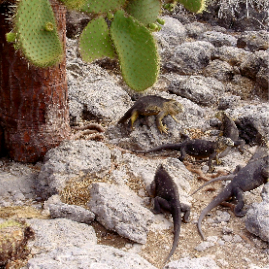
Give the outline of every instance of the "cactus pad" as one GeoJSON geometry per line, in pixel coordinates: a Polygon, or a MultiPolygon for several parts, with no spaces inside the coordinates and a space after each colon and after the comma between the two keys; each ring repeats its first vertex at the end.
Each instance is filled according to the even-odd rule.
{"type": "Polygon", "coordinates": [[[116,13],[113,21],[111,25],[111,36],[118,54],[123,76],[127,84],[133,89],[137,91],[141,91],[153,85],[157,79],[159,71],[159,59],[157,51],[156,43],[149,30],[132,17],[125,17],[124,12],[119,10],[116,13]]]}
{"type": "Polygon", "coordinates": [[[91,21],[84,29],[80,37],[80,52],[81,56],[84,61],[90,62],[96,59],[106,57],[114,58],[115,54],[112,41],[109,35],[109,30],[104,18],[102,17],[98,17],[91,21]]]}
{"type": "Polygon", "coordinates": [[[137,0],[135,1],[130,1],[127,7],[126,6],[126,11],[140,22],[147,26],[148,24],[153,23],[156,21],[161,9],[161,2],[158,0],[137,0]]]}
{"type": "Polygon", "coordinates": [[[17,10],[15,16],[15,32],[17,33],[18,43],[16,44],[23,52],[26,58],[33,64],[40,67],[45,67],[52,66],[61,61],[63,54],[63,47],[58,35],[56,22],[52,8],[48,0],[19,0],[17,10]]]}
{"type": "Polygon", "coordinates": [[[192,12],[196,13],[200,13],[204,11],[206,7],[206,0],[176,0],[180,3],[187,9],[192,12]]]}
{"type": "Polygon", "coordinates": [[[81,6],[80,10],[84,12],[97,14],[106,13],[117,10],[118,9],[122,6],[124,5],[126,0],[86,0],[84,4],[81,6]]]}

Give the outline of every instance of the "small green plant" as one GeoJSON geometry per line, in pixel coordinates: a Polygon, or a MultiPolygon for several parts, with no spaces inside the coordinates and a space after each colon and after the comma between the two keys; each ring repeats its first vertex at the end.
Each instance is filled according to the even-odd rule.
{"type": "MultiPolygon", "coordinates": [[[[104,57],[115,58],[119,60],[124,80],[133,89],[137,91],[141,91],[151,86],[156,82],[159,72],[159,58],[157,50],[156,42],[151,33],[153,31],[159,31],[164,23],[162,19],[158,18],[161,12],[162,4],[162,0],[60,0],[70,9],[74,9],[83,12],[95,14],[94,19],[86,26],[81,35],[79,43],[80,47],[80,53],[83,60],[90,62],[104,57]]],[[[7,35],[7,40],[14,43],[14,47],[21,50],[26,58],[33,64],[40,67],[45,67],[52,66],[61,61],[63,54],[63,47],[57,34],[57,26],[52,9],[48,0],[19,0],[14,18],[14,28],[12,32],[7,35]]],[[[205,8],[205,0],[177,0],[192,12],[201,13],[205,8]]]]}

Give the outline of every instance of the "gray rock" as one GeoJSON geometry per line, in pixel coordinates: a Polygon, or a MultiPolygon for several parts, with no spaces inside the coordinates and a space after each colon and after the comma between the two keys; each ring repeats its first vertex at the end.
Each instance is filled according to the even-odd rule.
{"type": "Polygon", "coordinates": [[[90,224],[95,218],[95,214],[92,212],[80,206],[72,205],[61,203],[54,204],[50,203],[52,204],[48,204],[48,206],[50,213],[51,218],[64,218],[68,219],[82,223],[85,223],[90,224]]]}
{"type": "Polygon", "coordinates": [[[219,98],[218,105],[218,109],[221,110],[225,110],[229,108],[233,108],[237,105],[240,98],[241,97],[238,97],[233,95],[231,96],[227,96],[219,98]]]}
{"type": "Polygon", "coordinates": [[[68,269],[75,268],[108,269],[157,269],[144,259],[138,255],[120,250],[109,246],[97,245],[85,245],[82,249],[76,246],[70,247],[66,247],[62,246],[50,252],[50,253],[38,255],[28,261],[27,268],[30,269],[68,269]]]}
{"type": "Polygon", "coordinates": [[[208,257],[193,258],[185,257],[185,258],[178,259],[180,260],[170,262],[169,264],[164,267],[164,269],[187,269],[185,268],[192,269],[216,269],[220,269],[212,258],[208,257]]]}
{"type": "Polygon", "coordinates": [[[237,45],[239,48],[243,48],[250,51],[254,52],[258,50],[267,50],[269,47],[269,35],[267,31],[245,31],[247,32],[243,32],[241,36],[239,37],[237,41],[237,45]]]}
{"type": "Polygon", "coordinates": [[[205,25],[205,24],[195,21],[196,22],[189,23],[185,25],[187,33],[189,37],[196,38],[208,29],[207,28],[205,25]]]}
{"type": "Polygon", "coordinates": [[[97,240],[95,232],[92,226],[66,219],[55,219],[51,220],[47,219],[30,219],[26,221],[31,226],[35,233],[35,240],[28,243],[31,248],[31,253],[36,255],[37,254],[46,253],[54,250],[55,249],[63,247],[63,248],[74,247],[82,248],[87,245],[97,245],[97,240]]]}
{"type": "Polygon", "coordinates": [[[235,46],[237,43],[237,39],[233,36],[225,34],[220,32],[214,31],[208,31],[203,33],[197,38],[200,40],[206,41],[212,43],[215,47],[228,46],[235,46]]]}
{"type": "Polygon", "coordinates": [[[174,53],[170,60],[163,64],[163,67],[176,73],[184,75],[189,75],[194,74],[202,69],[207,66],[211,58],[213,52],[215,48],[211,43],[204,41],[197,41],[195,42],[186,42],[180,45],[175,48],[174,53]]]}
{"type": "Polygon", "coordinates": [[[227,46],[221,46],[223,47],[216,48],[212,53],[212,59],[218,59],[226,62],[232,65],[239,65],[247,59],[252,53],[243,49],[235,47],[227,46]]]}
{"type": "Polygon", "coordinates": [[[131,99],[127,93],[118,84],[118,82],[115,77],[110,76],[107,71],[106,71],[96,64],[85,64],[77,55],[77,43],[67,38],[67,71],[68,87],[69,103],[71,108],[70,112],[71,124],[77,124],[82,120],[88,120],[97,119],[108,123],[117,121],[131,105],[131,99]]]}
{"type": "Polygon", "coordinates": [[[233,78],[234,74],[234,70],[232,66],[228,63],[217,59],[212,61],[205,67],[205,68],[203,71],[203,75],[206,77],[213,77],[220,81],[227,82],[231,80],[233,78]]]}
{"type": "Polygon", "coordinates": [[[248,231],[258,236],[263,240],[269,242],[269,224],[268,226],[269,220],[269,203],[265,201],[261,202],[263,203],[253,203],[251,207],[247,212],[245,220],[245,224],[248,231]]]}
{"type": "Polygon", "coordinates": [[[247,100],[253,96],[253,91],[255,84],[255,83],[252,79],[239,75],[234,75],[232,79],[228,85],[227,84],[227,88],[233,95],[240,96],[243,100],[247,100]]]}
{"type": "Polygon", "coordinates": [[[213,242],[203,241],[205,242],[201,242],[197,247],[196,245],[195,250],[199,251],[200,252],[204,251],[209,248],[215,246],[215,243],[213,242]]]}
{"type": "Polygon", "coordinates": [[[17,168],[15,163],[12,167],[10,172],[0,171],[0,205],[5,205],[7,202],[12,204],[21,205],[28,199],[32,199],[36,197],[36,189],[35,191],[37,173],[29,169],[22,171],[22,174],[17,172],[21,171],[20,169],[20,164],[17,168]],[[19,169],[16,173],[15,169],[19,169]]]}
{"type": "Polygon", "coordinates": [[[153,33],[156,38],[158,42],[159,46],[158,45],[160,56],[161,54],[161,60],[164,61],[171,57],[172,52],[175,46],[176,46],[184,41],[186,37],[186,32],[185,28],[181,22],[180,22],[176,19],[169,16],[163,16],[162,19],[164,19],[165,23],[161,30],[161,31],[153,33]]]}
{"type": "Polygon", "coordinates": [[[252,79],[255,79],[258,73],[259,73],[260,80],[257,81],[261,84],[258,86],[264,87],[265,91],[269,89],[265,87],[268,85],[268,75],[267,78],[263,74],[263,72],[267,72],[268,71],[269,59],[269,51],[257,51],[245,60],[239,67],[241,74],[252,79]],[[261,77],[263,78],[261,81],[261,77]],[[265,80],[265,82],[262,81],[265,80]]]}
{"type": "Polygon", "coordinates": [[[127,187],[119,189],[116,185],[105,183],[93,183],[91,190],[91,199],[88,205],[91,211],[95,212],[97,221],[101,223],[107,229],[115,231],[120,235],[131,240],[142,244],[146,244],[147,238],[148,226],[153,220],[153,213],[141,205],[142,200],[130,190],[127,187]]]}
{"type": "Polygon", "coordinates": [[[41,169],[40,173],[38,176],[38,181],[48,194],[54,194],[59,192],[64,189],[67,181],[73,177],[78,176],[82,172],[85,174],[100,172],[109,168],[111,164],[111,159],[110,161],[111,154],[109,149],[104,143],[100,142],[80,140],[73,141],[66,141],[61,143],[59,147],[49,150],[44,158],[45,162],[41,169]]]}
{"type": "Polygon", "coordinates": [[[257,105],[248,105],[236,108],[231,113],[232,118],[236,119],[236,123],[238,128],[240,132],[240,137],[244,139],[248,143],[259,143],[258,139],[259,139],[258,133],[260,132],[268,138],[269,134],[268,130],[269,130],[269,103],[262,103],[257,105]]]}
{"type": "Polygon", "coordinates": [[[170,84],[169,89],[172,92],[176,94],[189,99],[199,105],[207,106],[211,105],[216,102],[216,97],[221,95],[224,91],[224,86],[221,82],[216,79],[211,77],[209,78],[205,78],[202,76],[191,76],[186,79],[178,82],[176,81],[170,84]]]}

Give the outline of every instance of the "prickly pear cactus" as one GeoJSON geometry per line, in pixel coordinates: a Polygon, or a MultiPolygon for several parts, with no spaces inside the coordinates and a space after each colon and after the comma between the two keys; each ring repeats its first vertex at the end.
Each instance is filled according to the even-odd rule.
{"type": "Polygon", "coordinates": [[[124,5],[126,1],[127,0],[61,0],[66,6],[72,9],[75,9],[80,11],[89,13],[102,14],[114,11],[118,9],[124,5]]]}
{"type": "Polygon", "coordinates": [[[130,16],[125,16],[124,11],[119,10],[116,13],[113,21],[111,25],[111,34],[119,59],[123,76],[127,84],[133,89],[137,91],[141,91],[153,85],[157,79],[159,71],[159,58],[157,52],[155,41],[149,30],[132,17],[130,16]]]}
{"type": "Polygon", "coordinates": [[[92,20],[84,29],[80,37],[80,53],[83,60],[90,62],[96,59],[101,58],[107,57],[114,58],[115,56],[114,48],[109,34],[109,30],[106,22],[103,17],[99,17],[92,20]]]}
{"type": "Polygon", "coordinates": [[[27,241],[34,237],[34,233],[32,229],[28,226],[21,222],[18,222],[13,220],[9,220],[2,223],[0,223],[0,267],[6,265],[10,260],[15,259],[24,259],[28,255],[28,251],[26,247],[27,241]]]}
{"type": "Polygon", "coordinates": [[[127,7],[126,6],[126,11],[140,22],[147,26],[151,23],[154,23],[157,19],[160,13],[161,9],[161,2],[158,0],[138,0],[134,1],[130,1],[127,7]]]}
{"type": "Polygon", "coordinates": [[[16,41],[17,39],[16,47],[22,50],[25,56],[30,62],[39,67],[45,67],[54,65],[62,60],[63,52],[63,47],[58,36],[56,22],[52,8],[48,0],[19,0],[17,10],[15,16],[15,24],[14,31],[16,34],[16,41]]]}
{"type": "Polygon", "coordinates": [[[206,0],[176,0],[180,3],[187,9],[192,12],[196,13],[200,13],[204,11],[206,7],[206,0]]]}

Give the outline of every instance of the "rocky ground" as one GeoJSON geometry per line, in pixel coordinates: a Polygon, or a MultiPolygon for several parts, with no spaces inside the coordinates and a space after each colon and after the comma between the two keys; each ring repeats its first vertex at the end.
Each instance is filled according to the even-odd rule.
{"type": "Polygon", "coordinates": [[[202,162],[189,158],[183,164],[178,158],[178,152],[161,152],[144,155],[133,152],[138,149],[147,149],[161,144],[181,141],[181,134],[186,132],[190,137],[215,140],[219,133],[219,121],[214,117],[217,111],[224,110],[236,121],[241,137],[246,143],[244,154],[233,148],[219,166],[214,163],[215,172],[231,173],[238,164],[245,166],[259,144],[259,132],[269,139],[268,70],[268,34],[266,30],[234,31],[183,15],[179,12],[169,16],[164,16],[165,24],[160,32],[155,33],[162,61],[160,79],[152,88],[141,94],[133,93],[122,81],[117,64],[111,61],[99,61],[93,64],[85,64],[77,56],[76,41],[68,38],[67,65],[69,92],[70,118],[72,126],[83,126],[90,123],[102,125],[97,133],[79,136],[76,129],[72,140],[63,142],[60,146],[48,152],[43,162],[29,165],[13,162],[6,158],[0,159],[0,214],[1,222],[7,219],[25,219],[35,233],[35,239],[28,241],[29,254],[26,259],[12,261],[9,268],[49,269],[64,268],[133,268],[164,268],[168,269],[189,268],[269,268],[269,183],[244,194],[247,212],[244,218],[235,217],[229,208],[218,206],[204,219],[202,227],[207,240],[202,241],[197,231],[197,221],[201,211],[224,185],[218,181],[190,197],[191,192],[205,182],[195,173],[190,171],[190,167],[204,173],[205,177],[209,177],[206,159],[202,162]],[[180,242],[171,262],[164,266],[163,262],[171,247],[173,238],[173,226],[171,215],[154,215],[151,210],[151,200],[146,189],[153,179],[157,167],[162,162],[178,186],[181,200],[191,206],[191,221],[181,225],[180,242]],[[178,115],[178,124],[168,115],[163,121],[168,128],[168,134],[160,134],[156,126],[154,116],[138,119],[134,130],[115,124],[140,96],[154,94],[177,100],[184,106],[184,112],[178,115]]]}

